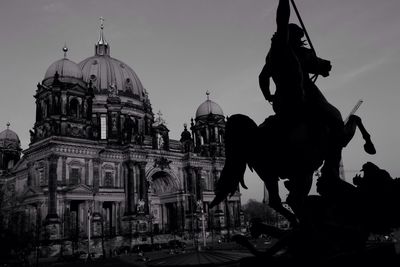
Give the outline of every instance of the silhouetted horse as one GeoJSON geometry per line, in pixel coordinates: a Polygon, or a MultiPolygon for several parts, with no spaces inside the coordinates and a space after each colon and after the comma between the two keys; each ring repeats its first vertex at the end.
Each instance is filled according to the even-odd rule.
{"type": "MultiPolygon", "coordinates": [[[[239,182],[245,190],[244,175],[247,164],[251,170],[255,170],[258,175],[264,182],[269,194],[269,205],[288,219],[294,225],[301,216],[301,209],[312,186],[313,173],[324,163],[339,167],[341,151],[354,136],[357,126],[366,141],[366,150],[372,146],[368,133],[363,126],[360,118],[354,114],[350,116],[343,130],[344,135],[342,144],[337,145],[337,153],[332,153],[332,146],[329,142],[329,129],[318,124],[307,116],[302,120],[285,124],[274,116],[267,118],[264,123],[259,126],[251,119],[245,115],[237,114],[227,118],[225,137],[226,160],[215,190],[216,196],[210,205],[211,208],[223,201],[229,194],[233,194],[238,188],[239,182]],[[284,208],[279,195],[278,179],[288,179],[285,185],[290,192],[286,200],[293,210],[295,214],[284,208]]],[[[332,177],[335,179],[340,177],[332,177]]]]}

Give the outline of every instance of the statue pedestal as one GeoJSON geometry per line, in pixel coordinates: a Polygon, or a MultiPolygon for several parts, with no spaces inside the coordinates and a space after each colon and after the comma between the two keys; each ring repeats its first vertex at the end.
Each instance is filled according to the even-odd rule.
{"type": "Polygon", "coordinates": [[[122,233],[125,235],[131,235],[135,233],[136,231],[136,222],[135,224],[136,219],[136,215],[132,215],[134,214],[130,215],[124,215],[122,219],[122,233]]]}
{"type": "Polygon", "coordinates": [[[150,222],[149,215],[145,215],[144,213],[138,213],[134,215],[125,215],[123,219],[123,233],[127,241],[131,247],[138,244],[151,242],[147,239],[151,236],[148,234],[150,231],[150,222]]]}
{"type": "Polygon", "coordinates": [[[58,215],[48,216],[50,215],[48,215],[45,220],[45,227],[46,239],[49,240],[59,240],[60,238],[60,229],[61,223],[59,218],[58,215]]]}
{"type": "Polygon", "coordinates": [[[59,217],[56,215],[51,216],[48,215],[45,220],[44,231],[45,229],[45,242],[43,247],[42,245],[42,253],[47,257],[56,257],[60,254],[61,250],[61,245],[60,241],[61,233],[61,225],[59,217]]]}

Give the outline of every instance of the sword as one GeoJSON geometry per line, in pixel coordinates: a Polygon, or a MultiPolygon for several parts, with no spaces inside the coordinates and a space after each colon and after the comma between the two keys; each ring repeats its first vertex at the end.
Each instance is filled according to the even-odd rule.
{"type": "Polygon", "coordinates": [[[356,112],[363,102],[363,101],[361,98],[353,108],[347,117],[344,121],[344,123],[345,125],[348,121],[350,116],[355,114],[356,112]]]}

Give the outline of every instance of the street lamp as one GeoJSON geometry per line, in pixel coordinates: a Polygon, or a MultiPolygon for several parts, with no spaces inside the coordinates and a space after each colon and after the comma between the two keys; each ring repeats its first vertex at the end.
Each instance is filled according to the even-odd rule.
{"type": "Polygon", "coordinates": [[[40,225],[41,227],[41,216],[40,209],[41,205],[39,202],[36,206],[36,266],[39,266],[39,254],[40,238],[40,234],[41,230],[40,225]]]}
{"type": "Polygon", "coordinates": [[[151,243],[152,247],[154,245],[153,234],[153,221],[154,217],[152,211],[152,206],[151,204],[152,202],[149,196],[148,200],[149,212],[149,223],[150,233],[151,243]]]}
{"type": "Polygon", "coordinates": [[[91,232],[91,219],[92,215],[91,208],[88,209],[87,220],[87,230],[88,242],[88,246],[87,251],[88,249],[87,255],[88,253],[86,261],[87,260],[91,259],[90,258],[90,248],[91,232]]]}
{"type": "Polygon", "coordinates": [[[202,200],[198,200],[197,203],[197,210],[200,217],[201,223],[202,221],[202,226],[203,242],[203,246],[206,247],[206,240],[205,223],[205,214],[203,206],[203,204],[202,200]]]}

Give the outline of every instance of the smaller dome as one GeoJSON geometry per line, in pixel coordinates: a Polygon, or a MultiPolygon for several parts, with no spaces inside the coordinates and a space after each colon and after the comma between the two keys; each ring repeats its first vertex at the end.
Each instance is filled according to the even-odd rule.
{"type": "Polygon", "coordinates": [[[55,74],[57,72],[60,78],[69,78],[82,79],[83,76],[80,68],[77,64],[70,60],[66,58],[62,58],[62,59],[56,61],[48,67],[48,68],[45,74],[43,82],[44,82],[49,79],[53,79],[55,74]]]}
{"type": "Polygon", "coordinates": [[[0,148],[7,149],[15,149],[19,150],[20,148],[20,140],[17,134],[13,131],[7,128],[1,132],[0,133],[0,148]]]}
{"type": "Polygon", "coordinates": [[[224,116],[223,112],[220,106],[216,103],[208,99],[206,101],[201,104],[198,108],[196,112],[196,118],[203,117],[201,116],[206,116],[210,114],[224,116]]]}

